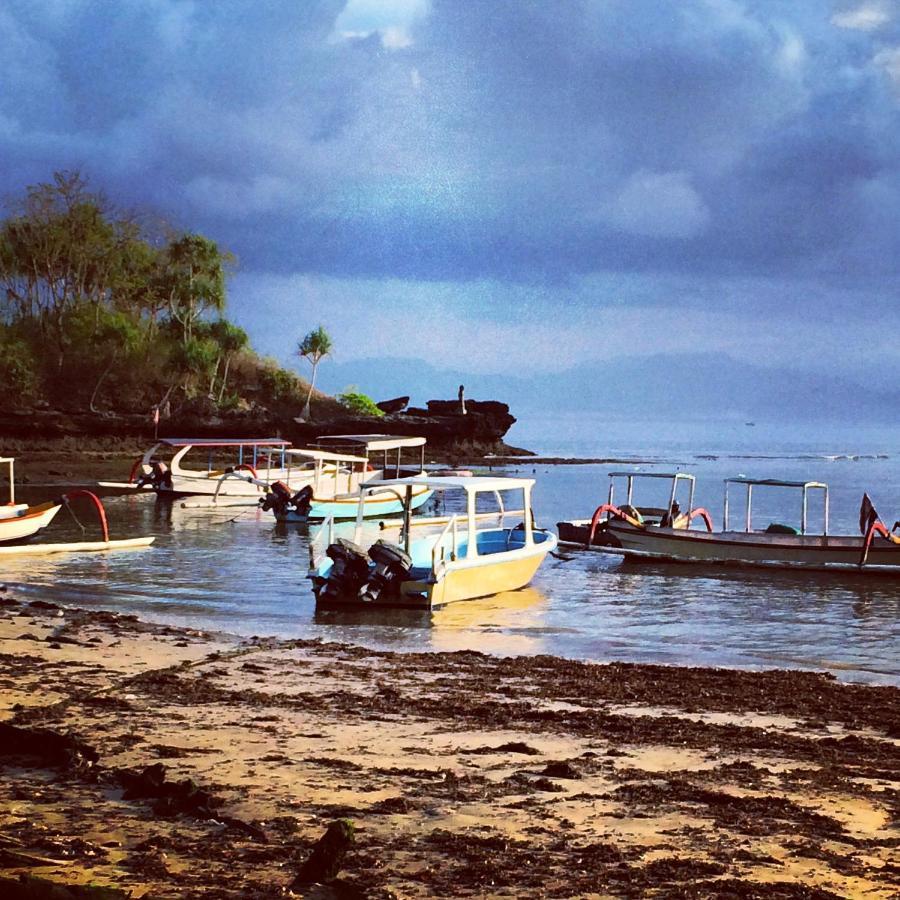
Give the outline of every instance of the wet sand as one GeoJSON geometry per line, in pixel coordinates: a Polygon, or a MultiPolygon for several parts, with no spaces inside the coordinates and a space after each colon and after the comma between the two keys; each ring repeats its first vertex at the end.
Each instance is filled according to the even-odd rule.
{"type": "Polygon", "coordinates": [[[782,671],[754,672],[625,664],[593,665],[549,657],[498,658],[472,652],[401,654],[330,643],[230,638],[153,625],[110,613],[64,609],[0,593],[0,877],[38,876],[60,883],[114,886],[142,898],[283,897],[318,839],[335,819],[351,820],[355,837],[337,880],[329,886],[294,885],[295,895],[314,897],[697,897],[770,898],[895,897],[900,886],[900,690],[840,683],[824,675],[782,671]]]}

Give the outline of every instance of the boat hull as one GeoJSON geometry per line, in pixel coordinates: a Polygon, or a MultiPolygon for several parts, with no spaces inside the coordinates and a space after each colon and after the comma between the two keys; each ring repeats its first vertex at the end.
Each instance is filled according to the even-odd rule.
{"type": "Polygon", "coordinates": [[[688,531],[654,527],[641,529],[625,523],[610,521],[608,528],[620,547],[607,550],[629,557],[698,564],[867,572],[887,572],[900,575],[900,546],[878,538],[871,546],[864,566],[860,566],[864,543],[863,537],[765,534],[761,533],[688,531]]]}
{"type": "MultiPolygon", "coordinates": [[[[530,583],[547,554],[556,546],[556,536],[550,535],[547,541],[535,546],[529,551],[515,551],[509,554],[509,559],[492,560],[490,556],[477,558],[473,563],[463,560],[448,564],[442,576],[433,584],[423,585],[426,589],[424,595],[418,594],[431,610],[453,602],[464,601],[521,589],[530,583]]],[[[417,595],[417,584],[411,581],[401,588],[401,596],[413,597],[417,595]]]]}
{"type": "MultiPolygon", "coordinates": [[[[358,513],[360,500],[358,494],[347,497],[337,497],[330,499],[314,499],[307,514],[301,514],[292,509],[284,512],[275,511],[275,519],[282,523],[304,523],[310,520],[319,520],[332,517],[336,520],[356,519],[358,513]]],[[[403,511],[403,502],[394,491],[386,491],[364,496],[363,505],[363,517],[375,517],[395,515],[403,511]]],[[[414,492],[410,506],[411,510],[417,509],[426,503],[433,493],[430,489],[414,492]]]]}
{"type": "Polygon", "coordinates": [[[48,526],[61,508],[59,504],[51,502],[30,508],[14,516],[0,518],[0,543],[24,540],[33,536],[48,526]]]}
{"type": "Polygon", "coordinates": [[[325,597],[317,591],[317,606],[323,608],[347,608],[373,610],[387,608],[403,608],[429,611],[456,602],[476,599],[519,590],[530,583],[547,554],[557,547],[557,538],[553,533],[541,532],[543,540],[529,547],[459,559],[441,565],[435,574],[421,570],[419,575],[403,582],[398,593],[381,597],[372,602],[363,602],[354,594],[325,597]]]}
{"type": "MultiPolygon", "coordinates": [[[[173,473],[171,487],[160,487],[156,489],[159,495],[166,496],[203,495],[229,497],[262,497],[266,491],[265,485],[252,482],[243,477],[223,478],[221,473],[204,473],[189,475],[181,473],[173,473]]],[[[292,491],[296,491],[307,485],[312,483],[313,477],[311,473],[300,474],[295,471],[288,475],[286,470],[273,470],[260,480],[270,484],[282,480],[292,491]]]]}

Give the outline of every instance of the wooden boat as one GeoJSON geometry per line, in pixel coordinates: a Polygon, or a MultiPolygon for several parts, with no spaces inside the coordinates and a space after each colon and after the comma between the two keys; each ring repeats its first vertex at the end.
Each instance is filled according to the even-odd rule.
{"type": "Polygon", "coordinates": [[[56,500],[33,506],[15,502],[14,457],[0,458],[0,465],[8,465],[9,497],[8,503],[0,507],[0,543],[27,540],[48,526],[61,508],[62,504],[56,500]]]}
{"type": "Polygon", "coordinates": [[[31,507],[15,503],[14,470],[14,458],[0,458],[0,465],[7,464],[9,468],[9,502],[0,509],[0,558],[15,555],[38,555],[71,552],[94,552],[118,549],[130,549],[148,546],[154,542],[153,537],[110,540],[105,510],[99,498],[92,492],[81,489],[70,491],[59,499],[31,507]],[[43,543],[24,543],[49,525],[60,509],[72,499],[79,496],[87,496],[94,505],[101,526],[102,540],[94,541],[43,543]]]}
{"type": "MultiPolygon", "coordinates": [[[[335,519],[356,519],[362,505],[363,517],[394,515],[403,512],[404,502],[393,489],[378,490],[378,484],[390,478],[424,476],[424,451],[426,439],[422,437],[400,437],[373,434],[367,435],[328,436],[318,439],[319,448],[285,450],[288,458],[301,461],[301,465],[312,470],[312,480],[295,492],[285,483],[279,481],[267,487],[267,494],[259,501],[262,508],[273,512],[277,521],[285,523],[299,523],[331,517],[335,519]],[[419,450],[415,464],[404,468],[403,450],[419,450]],[[321,448],[330,447],[358,449],[357,455],[321,448]],[[363,485],[368,489],[361,493],[363,485]]],[[[420,485],[413,490],[412,509],[420,508],[432,495],[432,490],[420,485]]]]}
{"type": "Polygon", "coordinates": [[[893,533],[900,527],[900,521],[889,530],[879,518],[867,495],[864,495],[860,513],[860,535],[829,535],[828,530],[828,487],[824,483],[736,477],[725,480],[725,499],[722,531],[715,531],[706,516],[707,531],[693,530],[689,527],[674,527],[631,521],[622,510],[606,506],[606,528],[614,545],[604,549],[632,558],[684,563],[846,571],[900,575],[900,537],[893,533]],[[754,529],[752,518],[753,487],[801,490],[801,515],[799,528],[781,523],[771,523],[763,530],[754,529]],[[731,529],[729,521],[729,487],[736,484],[746,487],[746,511],[743,531],[731,529]],[[809,495],[814,491],[823,493],[823,526],[820,534],[810,534],[808,530],[809,495]]]}
{"type": "Polygon", "coordinates": [[[333,521],[328,519],[321,533],[330,541],[324,560],[315,562],[316,540],[312,541],[310,574],[318,606],[349,606],[353,608],[408,607],[418,609],[433,609],[455,601],[467,600],[520,589],[529,583],[548,552],[556,548],[556,535],[534,528],[531,504],[532,479],[471,477],[445,478],[416,477],[385,482],[376,489],[363,486],[362,490],[394,490],[404,503],[403,526],[398,544],[379,539],[366,552],[359,545],[362,521],[362,506],[357,519],[356,541],[333,540],[333,521]],[[428,526],[428,520],[411,518],[411,503],[415,491],[423,486],[435,492],[463,492],[466,512],[444,520],[443,528],[434,527],[430,533],[412,540],[412,528],[428,526]],[[499,527],[478,528],[485,513],[476,512],[480,495],[494,495],[498,502],[499,527]],[[522,510],[509,511],[504,507],[502,492],[522,492],[522,510]],[[514,527],[504,526],[504,517],[524,515],[523,521],[514,527]]]}
{"type": "Polygon", "coordinates": [[[267,486],[280,481],[297,490],[312,480],[313,472],[310,466],[290,466],[285,456],[291,442],[277,438],[231,439],[221,438],[165,438],[153,445],[134,463],[128,482],[99,482],[100,487],[125,489],[135,491],[146,490],[169,496],[194,495],[251,497],[257,499],[265,493],[267,486]],[[182,463],[187,454],[194,448],[207,451],[207,469],[184,467],[182,463]],[[213,454],[229,449],[235,450],[235,461],[224,467],[213,467],[213,454]],[[156,454],[161,451],[175,451],[168,463],[156,454]],[[232,473],[243,473],[253,478],[230,478],[224,481],[223,476],[232,473]]]}
{"type": "Polygon", "coordinates": [[[617,540],[611,535],[608,526],[611,510],[618,510],[623,520],[632,522],[636,525],[657,526],[664,523],[680,530],[688,527],[695,517],[709,516],[704,509],[694,509],[695,476],[684,472],[649,472],[615,471],[609,473],[609,485],[607,501],[596,510],[591,519],[568,520],[557,523],[560,544],[593,547],[618,546],[617,540]],[[668,502],[664,507],[642,505],[636,506],[634,500],[636,482],[646,480],[669,481],[668,502]],[[625,480],[625,502],[620,506],[616,506],[616,486],[621,480],[625,480]],[[679,502],[686,500],[686,509],[694,513],[682,514],[679,502]]]}

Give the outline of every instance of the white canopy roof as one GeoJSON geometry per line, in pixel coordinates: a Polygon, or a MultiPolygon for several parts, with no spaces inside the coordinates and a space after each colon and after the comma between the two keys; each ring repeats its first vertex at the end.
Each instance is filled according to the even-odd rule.
{"type": "Polygon", "coordinates": [[[425,437],[408,437],[380,434],[363,434],[359,435],[337,435],[321,436],[316,439],[320,442],[328,441],[339,442],[349,442],[363,444],[367,451],[396,449],[406,447],[414,447],[423,446],[426,442],[425,437]]]}
{"type": "Polygon", "coordinates": [[[395,487],[408,485],[415,486],[426,486],[434,491],[463,490],[467,492],[490,492],[520,489],[533,486],[535,479],[488,476],[470,476],[422,477],[417,476],[408,478],[380,480],[371,487],[376,488],[395,487]]]}
{"type": "Polygon", "coordinates": [[[297,456],[314,460],[319,460],[341,462],[368,463],[368,459],[365,457],[334,453],[328,451],[313,449],[288,449],[284,451],[287,455],[297,456]]]}

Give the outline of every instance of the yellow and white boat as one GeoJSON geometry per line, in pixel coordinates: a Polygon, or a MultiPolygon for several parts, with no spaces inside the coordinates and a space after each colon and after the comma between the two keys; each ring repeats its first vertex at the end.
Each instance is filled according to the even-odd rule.
{"type": "Polygon", "coordinates": [[[415,477],[381,482],[378,486],[361,490],[393,491],[403,504],[403,521],[399,543],[377,540],[366,552],[357,543],[362,532],[363,504],[357,517],[356,541],[333,540],[333,520],[327,520],[321,534],[330,536],[326,556],[318,565],[313,558],[310,574],[319,606],[388,607],[431,609],[453,602],[517,590],[529,584],[547,553],[556,548],[556,535],[534,527],[531,496],[534,479],[462,476],[458,477],[415,477]],[[463,492],[466,512],[439,519],[411,518],[413,497],[423,488],[437,493],[463,492]],[[479,511],[479,497],[494,495],[500,508],[490,513],[479,511]],[[521,509],[508,510],[502,497],[512,491],[522,499],[521,509]],[[412,540],[412,529],[430,525],[432,532],[412,540]],[[504,524],[505,517],[523,515],[523,521],[511,528],[504,524]],[[487,518],[499,518],[499,526],[478,527],[487,518]]]}

